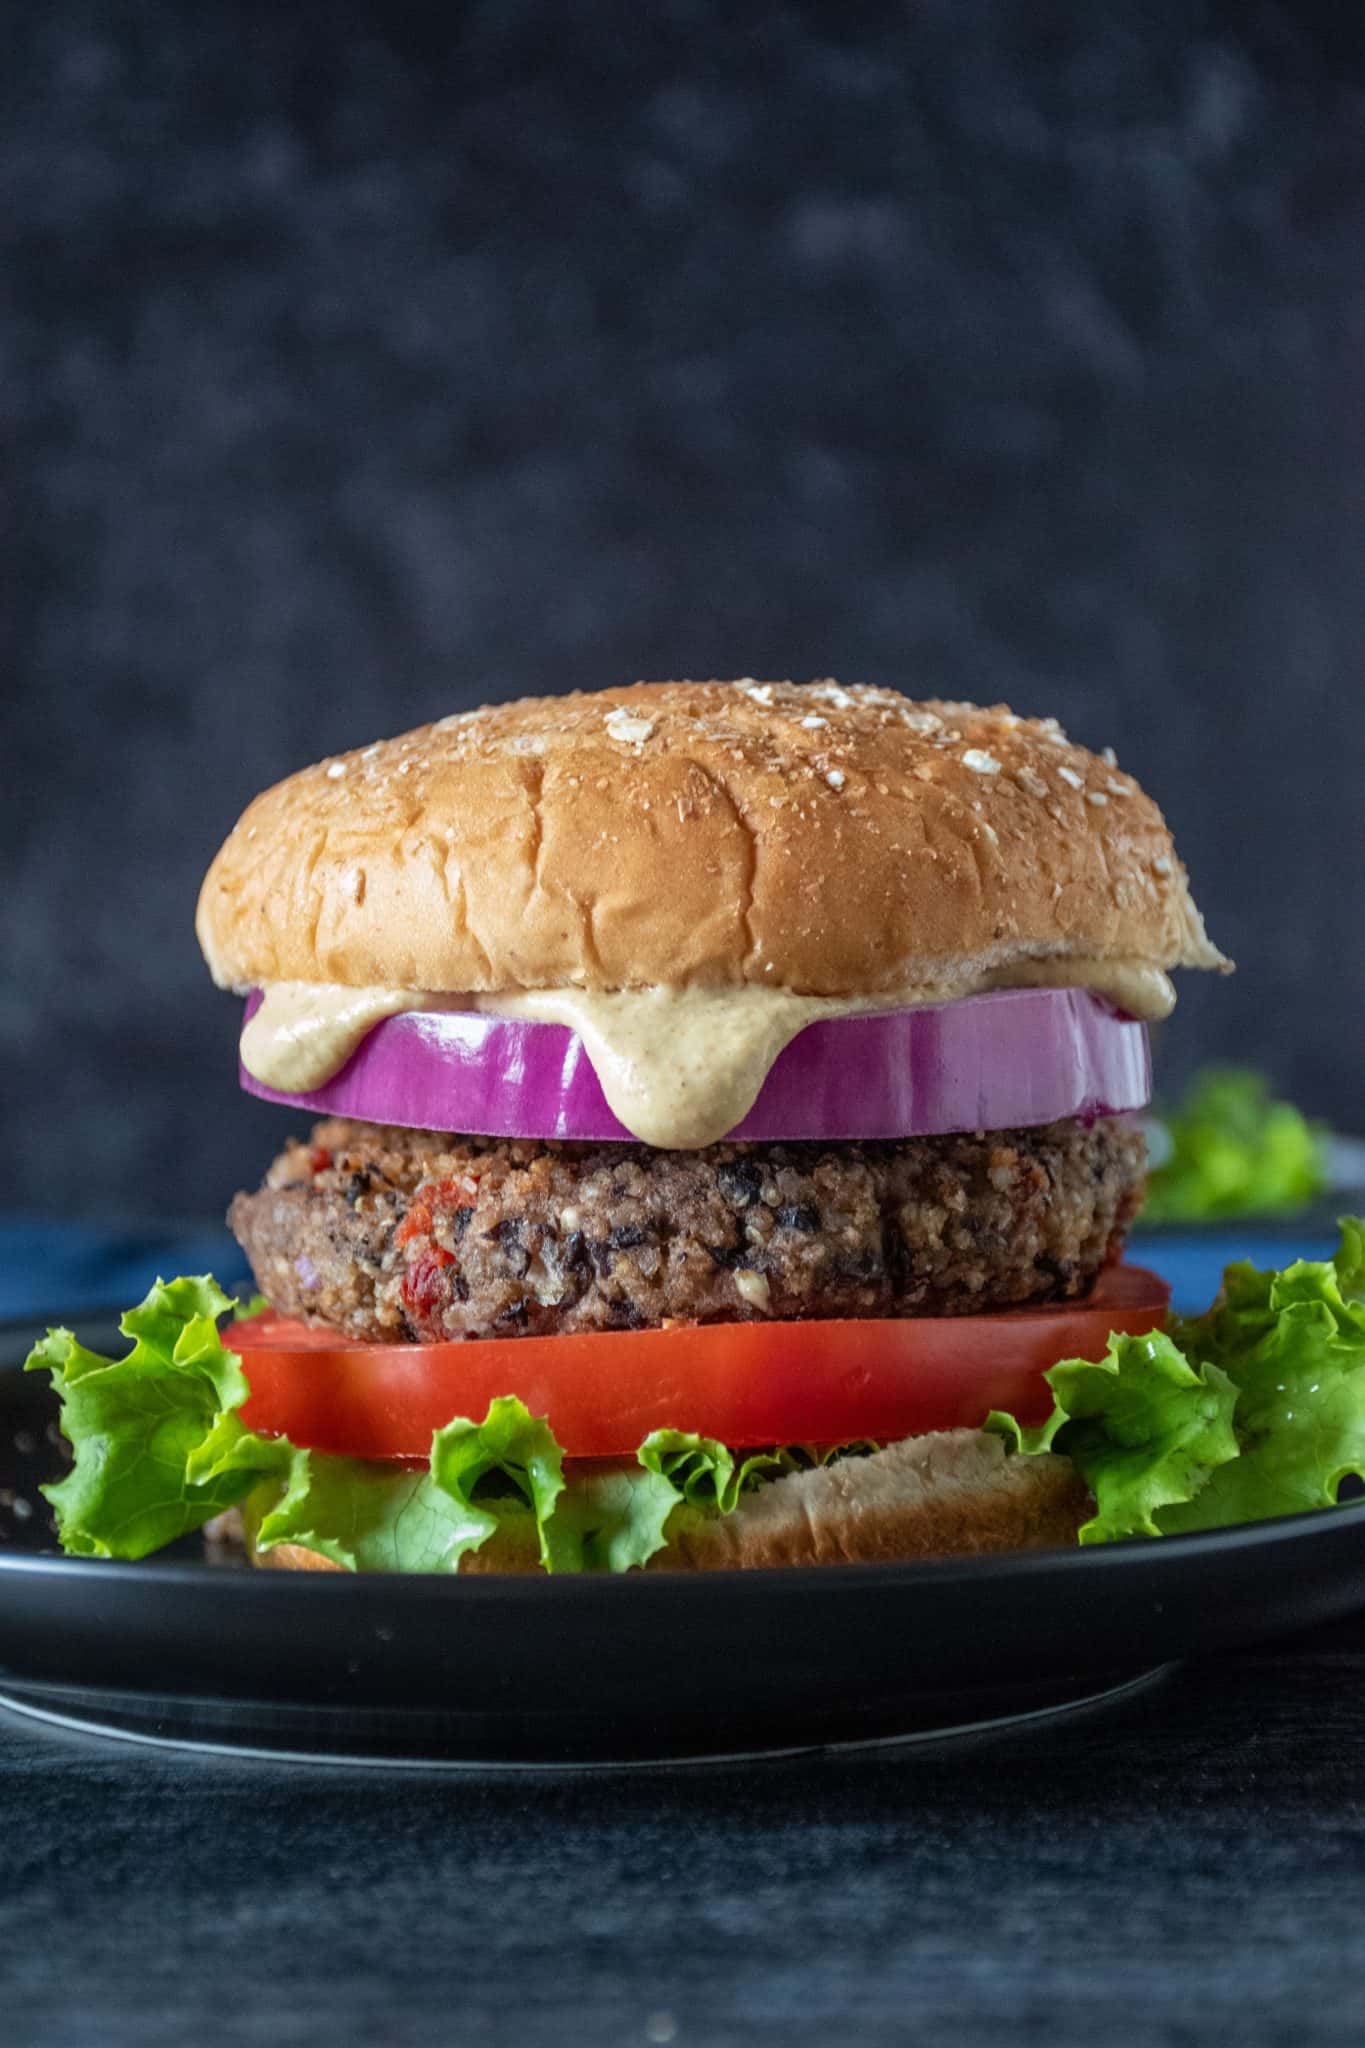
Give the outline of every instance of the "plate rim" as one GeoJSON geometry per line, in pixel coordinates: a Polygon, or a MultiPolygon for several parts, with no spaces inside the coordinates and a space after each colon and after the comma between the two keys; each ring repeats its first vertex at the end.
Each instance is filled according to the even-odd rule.
{"type": "Polygon", "coordinates": [[[1352,1523],[1365,1527],[1365,1498],[1227,1527],[1167,1536],[1141,1536],[1105,1543],[983,1553],[967,1557],[698,1571],[546,1573],[438,1573],[379,1571],[306,1574],[217,1566],[194,1560],[164,1560],[153,1554],[141,1560],[107,1559],[54,1552],[0,1552],[0,1582],[9,1577],[44,1577],[62,1581],[95,1569],[124,1585],[149,1583],[169,1587],[204,1584],[257,1586],[266,1600],[290,1597],[305,1578],[325,1600],[355,1597],[355,1588],[395,1586],[456,1589],[456,1596],[473,1601],[535,1601],[552,1584],[572,1600],[608,1585],[645,1584],[675,1589],[660,1597],[685,1599],[704,1596],[707,1587],[753,1585],[795,1593],[816,1583],[826,1588],[932,1582],[940,1588],[967,1587],[984,1579],[1029,1581],[1068,1566],[1072,1572],[1111,1573],[1160,1560],[1175,1568],[1188,1559],[1345,1537],[1352,1523]]]}

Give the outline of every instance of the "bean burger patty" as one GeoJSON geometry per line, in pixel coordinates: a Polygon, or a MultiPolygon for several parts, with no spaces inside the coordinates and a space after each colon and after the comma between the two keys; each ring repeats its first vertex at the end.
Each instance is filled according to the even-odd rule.
{"type": "Polygon", "coordinates": [[[869,1143],[720,1144],[697,1152],[665,1152],[642,1146],[493,1140],[330,1119],[284,1149],[258,1193],[237,1195],[228,1218],[265,1295],[280,1312],[322,1320],[360,1339],[440,1340],[654,1327],[664,1322],[963,1314],[1083,1296],[1120,1245],[1140,1201],[1146,1164],[1142,1131],[1132,1119],[1113,1118],[1024,1129],[869,1143]]]}

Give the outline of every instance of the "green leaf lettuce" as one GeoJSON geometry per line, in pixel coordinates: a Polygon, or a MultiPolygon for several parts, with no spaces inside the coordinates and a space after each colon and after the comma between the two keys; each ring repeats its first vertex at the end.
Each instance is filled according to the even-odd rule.
{"type": "Polygon", "coordinates": [[[1151,1172],[1143,1215],[1148,1221],[1198,1221],[1212,1218],[1293,1212],[1309,1204],[1327,1187],[1326,1128],[1310,1121],[1292,1104],[1273,1099],[1267,1081],[1252,1069],[1216,1065],[1197,1075],[1180,1102],[1162,1119],[1170,1139],[1170,1155],[1151,1172]]]}
{"type": "Polygon", "coordinates": [[[49,1370],[61,1401],[61,1427],[77,1453],[69,1477],[46,1489],[64,1548],[78,1555],[139,1558],[194,1530],[238,1500],[248,1485],[237,1472],[191,1471],[191,1460],[219,1423],[246,1399],[247,1383],[235,1356],[218,1342],[217,1320],[234,1305],[208,1276],[158,1283],[119,1325],[134,1347],[120,1360],[107,1359],[82,1347],[68,1329],[54,1329],[31,1351],[26,1367],[49,1370]]]}
{"type": "Polygon", "coordinates": [[[1166,1534],[1235,1524],[1332,1504],[1347,1475],[1365,1476],[1365,1223],[1346,1218],[1340,1248],[1332,1262],[1300,1261],[1276,1274],[1241,1263],[1228,1267],[1219,1300],[1201,1318],[1172,1320],[1165,1334],[1112,1337],[1107,1355],[1099,1364],[1064,1361],[1045,1375],[1054,1395],[1054,1412],[1039,1429],[1023,1429],[1012,1416],[994,1414],[987,1423],[1023,1454],[1052,1449],[1071,1457],[1096,1498],[1097,1514],[1080,1531],[1083,1543],[1137,1534],[1166,1534]]]}
{"type": "Polygon", "coordinates": [[[137,1559],[201,1527],[212,1517],[251,1498],[254,1541],[261,1550],[286,1541],[304,1545],[351,1569],[456,1570],[462,1556],[507,1526],[515,1539],[531,1536],[542,1563],[553,1569],[575,1569],[580,1543],[556,1530],[555,1507],[564,1487],[561,1452],[549,1428],[513,1399],[494,1400],[482,1424],[458,1418],[435,1434],[427,1468],[398,1467],[320,1454],[247,1431],[237,1416],[249,1388],[235,1354],[220,1342],[217,1322],[235,1306],[208,1276],[157,1284],[119,1326],[135,1343],[123,1359],[107,1358],[83,1348],[68,1330],[52,1330],[31,1352],[26,1366],[50,1371],[61,1402],[61,1425],[76,1455],[68,1478],[44,1490],[55,1510],[62,1547],[75,1554],[137,1559]]]}
{"type": "Polygon", "coordinates": [[[1183,1505],[1173,1505],[1162,1517],[1162,1529],[1170,1532],[1216,1526],[1330,1505],[1347,1475],[1365,1476],[1365,1228],[1360,1219],[1345,1219],[1341,1246],[1332,1261],[1299,1261],[1279,1273],[1263,1272],[1244,1262],[1228,1268],[1222,1295],[1205,1317],[1176,1324],[1175,1336],[1192,1360],[1226,1374],[1238,1392],[1234,1420],[1241,1453],[1183,1505]]]}

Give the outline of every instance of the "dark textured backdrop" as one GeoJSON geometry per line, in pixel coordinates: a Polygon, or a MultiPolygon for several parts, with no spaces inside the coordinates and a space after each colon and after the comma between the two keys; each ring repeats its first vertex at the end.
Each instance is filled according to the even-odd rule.
{"type": "Polygon", "coordinates": [[[282,1116],[236,1100],[233,1005],[209,989],[189,929],[198,875],[247,796],[306,760],[483,698],[658,674],[834,674],[1057,712],[1087,743],[1110,743],[1167,804],[1216,936],[1243,964],[1233,985],[1188,986],[1162,1051],[1171,1075],[1212,1051],[1262,1060],[1312,1107],[1365,1127],[1361,1069],[1365,578],[1365,100],[1349,10],[938,0],[910,8],[667,5],[568,11],[549,0],[466,8],[3,0],[0,327],[0,682],[5,698],[0,1036],[6,1198],[39,1209],[208,1211],[258,1168],[282,1116]]]}

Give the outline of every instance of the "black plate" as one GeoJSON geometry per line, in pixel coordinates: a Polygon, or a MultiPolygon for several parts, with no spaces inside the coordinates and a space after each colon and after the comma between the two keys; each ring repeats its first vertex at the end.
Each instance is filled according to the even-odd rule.
{"type": "MultiPolygon", "coordinates": [[[[1173,1660],[1329,1620],[1365,1603],[1365,1504],[1195,1537],[917,1565],[568,1579],[268,1574],[210,1561],[199,1540],[137,1565],[53,1556],[51,1526],[36,1487],[63,1464],[47,1377],[17,1371],[32,1330],[0,1333],[0,1699],[110,1732],[267,1750],[480,1762],[615,1761],[728,1754],[941,1732],[1089,1700],[1173,1660]]],[[[112,1325],[78,1323],[84,1342],[115,1349],[112,1325]]]]}

